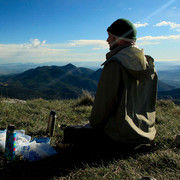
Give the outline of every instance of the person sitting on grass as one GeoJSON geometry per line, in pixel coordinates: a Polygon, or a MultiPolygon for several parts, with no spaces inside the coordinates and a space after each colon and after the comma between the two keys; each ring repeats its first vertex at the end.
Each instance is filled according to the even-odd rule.
{"type": "Polygon", "coordinates": [[[104,66],[102,72],[98,85],[97,90],[90,117],[89,124],[76,126],[69,126],[64,129],[64,143],[80,144],[99,145],[118,144],[121,149],[135,149],[143,144],[150,144],[154,139],[156,134],[155,123],[155,110],[157,91],[157,74],[154,65],[154,59],[150,56],[144,55],[144,51],[135,46],[137,31],[133,23],[126,19],[118,19],[107,28],[108,36],[107,41],[109,45],[110,52],[106,53],[106,60],[102,65],[104,66]]]}

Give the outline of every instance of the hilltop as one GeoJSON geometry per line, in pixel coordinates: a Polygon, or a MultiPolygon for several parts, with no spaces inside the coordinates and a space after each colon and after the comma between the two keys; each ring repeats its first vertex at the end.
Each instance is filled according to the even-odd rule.
{"type": "MultiPolygon", "coordinates": [[[[62,161],[57,158],[52,160],[51,158],[43,161],[30,163],[19,160],[11,164],[4,166],[2,162],[4,156],[0,155],[0,179],[10,179],[14,178],[19,180],[24,179],[44,179],[42,180],[51,179],[90,179],[136,179],[138,180],[143,177],[153,177],[159,180],[173,180],[180,179],[180,159],[179,148],[174,143],[175,136],[179,133],[180,106],[175,104],[171,101],[159,100],[157,103],[157,110],[156,125],[157,133],[153,149],[146,153],[142,153],[126,156],[119,154],[119,156],[113,156],[105,159],[100,157],[97,160],[95,157],[88,160],[81,161],[76,158],[76,161],[72,159],[68,161],[62,161]]],[[[33,137],[46,137],[46,129],[49,113],[51,109],[55,110],[58,117],[55,129],[55,134],[51,139],[51,146],[55,147],[60,139],[61,141],[63,137],[63,133],[59,128],[61,124],[74,125],[87,123],[91,111],[92,105],[82,105],[83,98],[71,100],[51,100],[37,99],[24,101],[13,99],[1,99],[0,104],[0,127],[6,127],[10,123],[15,124],[17,129],[24,129],[29,136],[33,137]]]]}

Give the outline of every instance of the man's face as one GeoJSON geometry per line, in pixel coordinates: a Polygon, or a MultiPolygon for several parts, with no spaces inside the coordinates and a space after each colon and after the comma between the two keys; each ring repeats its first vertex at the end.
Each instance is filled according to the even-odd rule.
{"type": "Polygon", "coordinates": [[[118,44],[116,39],[117,38],[112,35],[113,34],[108,33],[108,37],[106,41],[107,41],[109,45],[109,49],[112,50],[116,47],[118,46],[118,44]]]}

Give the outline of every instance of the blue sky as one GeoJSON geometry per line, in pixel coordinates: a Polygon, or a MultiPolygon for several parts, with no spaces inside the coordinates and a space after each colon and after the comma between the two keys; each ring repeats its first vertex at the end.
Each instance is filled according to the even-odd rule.
{"type": "Polygon", "coordinates": [[[137,38],[137,46],[144,49],[145,54],[149,54],[157,61],[176,61],[180,62],[180,0],[126,0],[122,1],[118,0],[0,0],[0,64],[7,63],[14,63],[19,62],[23,63],[62,62],[72,63],[78,61],[86,62],[99,61],[103,62],[105,59],[105,54],[109,51],[108,46],[106,41],[107,37],[106,29],[118,18],[126,18],[130,20],[136,25],[138,33],[137,38]]]}

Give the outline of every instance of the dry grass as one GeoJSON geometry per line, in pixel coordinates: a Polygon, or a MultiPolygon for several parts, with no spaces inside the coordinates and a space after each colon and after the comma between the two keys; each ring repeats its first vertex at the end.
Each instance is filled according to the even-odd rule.
{"type": "Polygon", "coordinates": [[[85,90],[84,91],[83,89],[82,94],[78,99],[78,101],[76,105],[79,106],[87,106],[92,105],[94,101],[94,97],[89,91],[85,90]]]}

